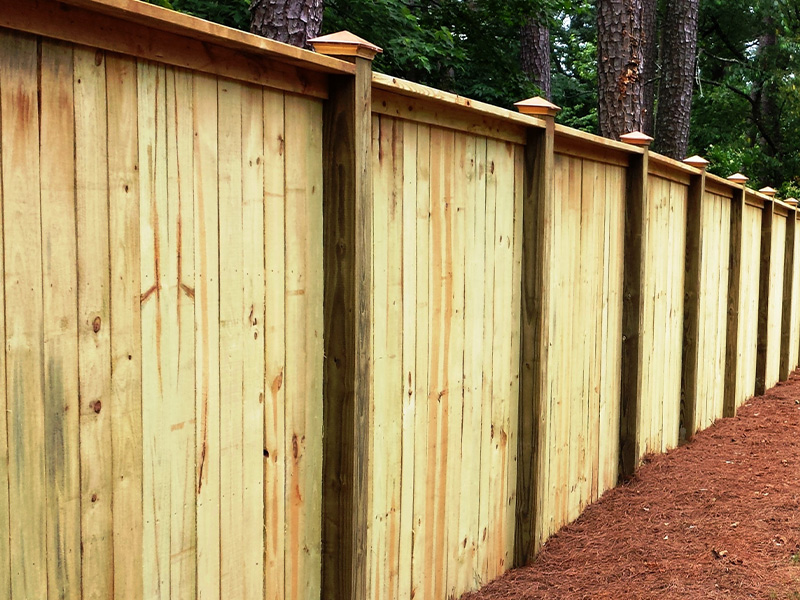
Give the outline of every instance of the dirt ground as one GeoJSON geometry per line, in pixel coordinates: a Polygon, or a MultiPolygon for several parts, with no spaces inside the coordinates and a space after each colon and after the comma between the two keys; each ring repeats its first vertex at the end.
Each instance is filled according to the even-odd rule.
{"type": "Polygon", "coordinates": [[[512,571],[462,600],[531,599],[631,599],[688,600],[712,598],[800,600],[800,375],[796,371],[789,380],[743,406],[736,418],[722,419],[696,436],[693,441],[665,455],[650,457],[633,479],[607,493],[575,522],[550,539],[532,565],[512,571]]]}

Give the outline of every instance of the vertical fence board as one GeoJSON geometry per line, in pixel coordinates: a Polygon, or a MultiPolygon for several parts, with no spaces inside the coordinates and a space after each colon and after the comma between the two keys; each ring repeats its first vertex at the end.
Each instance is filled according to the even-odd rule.
{"type": "Polygon", "coordinates": [[[457,584],[459,590],[468,590],[476,585],[474,574],[483,572],[477,560],[480,541],[481,477],[483,456],[482,447],[483,407],[488,401],[482,394],[483,384],[483,350],[485,293],[484,278],[486,270],[485,253],[486,207],[485,164],[485,138],[473,138],[468,147],[468,184],[465,197],[465,293],[464,316],[465,331],[464,360],[464,400],[462,445],[469,454],[462,460],[460,477],[461,491],[458,540],[462,553],[457,584]]]}
{"type": "Polygon", "coordinates": [[[104,54],[86,49],[75,49],[75,119],[76,127],[75,154],[76,160],[79,351],[81,478],[81,496],[82,590],[84,598],[107,598],[112,595],[113,581],[111,424],[110,414],[111,372],[108,211],[107,120],[104,54]]]}
{"type": "Polygon", "coordinates": [[[42,320],[43,314],[41,224],[40,211],[37,82],[37,42],[31,38],[0,33],[0,139],[2,146],[4,223],[14,223],[4,231],[6,338],[6,377],[9,460],[8,490],[9,494],[10,528],[9,540],[11,576],[11,598],[43,598],[47,595],[46,528],[46,509],[47,495],[45,477],[43,392],[42,387],[42,320]]]}
{"type": "Polygon", "coordinates": [[[2,296],[4,310],[0,311],[0,338],[5,346],[0,354],[0,539],[9,540],[6,544],[0,545],[0,592],[10,599],[12,586],[11,567],[11,537],[9,485],[9,439],[8,418],[10,402],[8,395],[6,367],[9,353],[6,335],[6,311],[5,240],[4,227],[6,211],[6,202],[4,198],[6,182],[4,165],[7,148],[6,143],[11,137],[6,138],[3,134],[3,123],[7,123],[10,118],[7,109],[3,111],[3,100],[11,97],[8,88],[10,71],[15,61],[8,52],[15,40],[8,33],[0,32],[0,83],[0,233],[4,256],[0,264],[0,289],[2,296]]]}
{"type": "Polygon", "coordinates": [[[430,282],[429,277],[430,260],[431,207],[430,203],[431,181],[430,151],[431,139],[431,127],[419,124],[417,128],[417,145],[415,161],[408,163],[410,169],[413,164],[416,174],[416,260],[417,264],[416,281],[416,305],[415,309],[416,329],[415,361],[416,383],[415,393],[417,400],[415,419],[414,452],[414,496],[413,539],[411,563],[411,595],[415,597],[424,593],[430,573],[430,565],[425,561],[429,551],[431,527],[428,515],[429,482],[432,474],[428,469],[430,464],[429,454],[432,450],[429,427],[430,413],[433,409],[429,393],[429,330],[431,306],[429,299],[430,282]]]}
{"type": "Polygon", "coordinates": [[[108,112],[109,223],[110,253],[111,282],[112,428],[113,514],[117,516],[113,522],[114,556],[114,597],[134,599],[142,597],[142,541],[143,529],[142,480],[143,476],[141,358],[139,200],[137,106],[137,66],[134,60],[107,55],[106,65],[108,112]]]}
{"type": "Polygon", "coordinates": [[[49,42],[41,42],[41,77],[40,136],[48,143],[40,145],[40,168],[42,212],[44,364],[45,440],[48,495],[48,557],[59,557],[59,560],[48,560],[48,588],[50,596],[56,598],[79,597],[81,592],[80,511],[80,456],[78,406],[78,324],[75,302],[65,301],[77,295],[77,257],[75,221],[74,108],[73,97],[73,53],[71,47],[49,42]]]}
{"type": "Polygon", "coordinates": [[[286,370],[284,382],[286,389],[286,453],[289,461],[286,474],[287,514],[287,568],[290,574],[287,579],[285,597],[297,600],[319,596],[321,587],[321,527],[320,498],[322,467],[322,280],[315,276],[322,267],[322,215],[321,196],[322,192],[321,131],[322,110],[320,102],[287,95],[285,102],[286,115],[291,115],[295,127],[286,133],[286,291],[286,370]]]}
{"type": "Polygon", "coordinates": [[[448,304],[449,326],[447,331],[449,352],[447,358],[447,397],[449,410],[447,424],[448,435],[446,485],[446,515],[447,597],[458,595],[456,590],[462,557],[459,524],[460,504],[467,501],[461,495],[461,461],[465,459],[469,450],[464,447],[462,441],[462,423],[464,407],[464,363],[465,243],[465,211],[467,202],[469,141],[463,133],[457,132],[454,137],[453,144],[447,167],[447,177],[452,180],[450,201],[446,209],[449,230],[446,248],[446,267],[452,274],[452,285],[449,297],[445,300],[448,304]]]}
{"type": "Polygon", "coordinates": [[[494,430],[492,419],[494,396],[493,392],[494,380],[492,376],[494,327],[495,252],[497,197],[494,187],[495,181],[493,162],[494,145],[491,140],[486,140],[481,144],[479,156],[483,166],[483,186],[485,198],[485,215],[484,248],[485,256],[484,297],[482,349],[482,394],[483,400],[481,408],[481,441],[479,531],[479,541],[477,561],[479,572],[490,579],[492,566],[492,539],[495,534],[492,519],[493,462],[494,430]]]}
{"type": "Polygon", "coordinates": [[[243,511],[241,517],[244,523],[243,551],[244,583],[244,597],[256,599],[262,597],[264,589],[264,529],[254,526],[264,521],[264,456],[265,345],[264,341],[265,293],[265,241],[264,220],[265,216],[264,171],[264,103],[261,88],[245,87],[242,96],[242,193],[244,303],[246,320],[243,335],[244,360],[243,375],[243,511]]]}
{"type": "Polygon", "coordinates": [[[166,269],[163,293],[169,298],[169,312],[174,322],[168,329],[170,354],[168,366],[176,372],[167,378],[170,388],[167,421],[169,427],[170,477],[170,597],[175,599],[196,597],[196,512],[194,476],[196,470],[194,444],[195,402],[194,262],[193,97],[193,79],[190,72],[177,69],[167,69],[166,76],[167,195],[167,243],[161,254],[168,257],[161,267],[166,269]]]}
{"type": "Polygon", "coordinates": [[[142,424],[144,468],[143,486],[144,524],[143,528],[144,560],[143,586],[145,596],[155,598],[168,597],[170,589],[170,455],[164,447],[169,439],[167,430],[166,395],[170,393],[169,382],[176,370],[169,368],[169,331],[175,324],[175,315],[168,312],[169,302],[168,291],[165,287],[167,267],[169,263],[167,222],[167,167],[165,69],[157,65],[143,62],[138,65],[138,103],[140,191],[140,220],[142,375],[142,424]]]}
{"type": "Polygon", "coordinates": [[[242,148],[242,85],[232,81],[220,80],[218,84],[219,115],[218,119],[219,171],[220,301],[220,408],[221,496],[220,517],[221,539],[221,597],[241,597],[244,592],[242,501],[243,497],[243,381],[245,316],[243,277],[244,257],[243,252],[242,189],[241,185],[242,167],[240,156],[242,148]]]}
{"type": "Polygon", "coordinates": [[[193,174],[194,200],[194,285],[196,305],[195,316],[195,446],[196,533],[197,597],[202,600],[220,598],[220,464],[220,324],[218,175],[218,102],[217,79],[196,73],[193,79],[193,98],[194,160],[193,174]]]}
{"type": "Polygon", "coordinates": [[[265,200],[264,209],[266,274],[265,353],[266,382],[269,388],[264,408],[264,484],[265,561],[264,568],[265,599],[284,596],[285,561],[284,557],[286,501],[284,490],[287,461],[285,450],[285,390],[284,381],[285,345],[285,164],[284,97],[282,93],[265,90],[263,96],[263,112],[265,120],[265,156],[264,179],[265,200]]]}
{"type": "Polygon", "coordinates": [[[417,330],[417,289],[418,273],[417,242],[418,238],[417,221],[417,124],[403,121],[402,128],[402,195],[402,271],[402,359],[401,369],[402,391],[402,433],[401,488],[399,526],[399,545],[397,598],[412,598],[412,576],[415,480],[416,474],[415,465],[417,412],[424,403],[417,394],[418,384],[416,372],[417,330]]]}

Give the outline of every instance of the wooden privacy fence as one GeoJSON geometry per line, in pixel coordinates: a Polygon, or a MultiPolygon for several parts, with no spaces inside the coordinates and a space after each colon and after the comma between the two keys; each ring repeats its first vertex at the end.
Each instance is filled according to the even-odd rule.
{"type": "Polygon", "coordinates": [[[2,235],[0,339],[0,596],[11,598],[437,599],[456,597],[532,557],[549,537],[638,465],[644,453],[666,451],[783,378],[797,365],[800,352],[800,259],[795,208],[732,182],[628,143],[613,142],[554,124],[554,110],[536,102],[523,103],[521,115],[371,72],[375,47],[346,35],[320,41],[316,55],[131,0],[0,0],[0,231],[2,235]]]}

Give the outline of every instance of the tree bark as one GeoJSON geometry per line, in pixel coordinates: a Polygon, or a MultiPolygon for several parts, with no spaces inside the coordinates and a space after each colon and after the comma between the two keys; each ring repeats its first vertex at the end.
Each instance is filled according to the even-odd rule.
{"type": "Polygon", "coordinates": [[[598,62],[599,96],[598,118],[601,135],[618,140],[622,134],[643,130],[643,82],[642,70],[644,60],[642,40],[644,36],[643,19],[643,0],[599,0],[597,8],[598,28],[598,62]]]}
{"type": "Polygon", "coordinates": [[[321,28],[323,12],[323,0],[252,0],[251,9],[251,32],[271,39],[303,48],[309,48],[308,40],[318,36],[321,28]]]}
{"type": "Polygon", "coordinates": [[[521,68],[531,82],[541,89],[542,96],[551,101],[550,39],[549,27],[543,17],[529,17],[521,29],[521,68]]]}
{"type": "Polygon", "coordinates": [[[655,99],[658,55],[657,32],[657,0],[643,0],[643,36],[642,40],[644,61],[642,69],[643,85],[643,127],[642,131],[648,135],[653,136],[655,128],[655,99]]]}
{"type": "Polygon", "coordinates": [[[675,159],[685,159],[688,146],[693,86],[695,72],[699,0],[675,0],[665,15],[663,29],[662,65],[659,89],[659,103],[656,126],[655,150],[675,159]]]}

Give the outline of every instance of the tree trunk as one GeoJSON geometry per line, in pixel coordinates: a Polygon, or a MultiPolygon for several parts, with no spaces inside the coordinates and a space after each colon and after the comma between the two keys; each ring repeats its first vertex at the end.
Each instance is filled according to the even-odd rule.
{"type": "Polygon", "coordinates": [[[323,9],[323,0],[252,0],[251,9],[251,32],[268,38],[303,48],[309,48],[308,40],[318,36],[321,28],[323,9]]]}
{"type": "Polygon", "coordinates": [[[655,128],[655,98],[658,54],[657,33],[657,0],[643,0],[643,36],[642,40],[644,61],[642,66],[643,88],[643,127],[642,131],[648,135],[653,136],[655,128]]]}
{"type": "Polygon", "coordinates": [[[643,130],[643,82],[642,70],[643,64],[643,0],[599,0],[597,9],[598,31],[599,124],[601,135],[618,140],[622,134],[643,130]]]}
{"type": "MultiPolygon", "coordinates": [[[[778,100],[779,89],[777,85],[767,74],[773,72],[775,67],[771,63],[777,41],[776,25],[772,16],[766,16],[764,23],[764,33],[759,37],[756,61],[759,70],[762,74],[761,79],[753,94],[753,120],[757,128],[757,140],[766,156],[780,159],[784,145],[781,127],[781,112],[778,100]]],[[[769,179],[774,182],[780,180],[782,176],[778,169],[764,165],[764,171],[769,179]]]]}
{"type": "Polygon", "coordinates": [[[531,82],[541,89],[542,96],[551,101],[550,41],[550,34],[546,19],[539,17],[529,17],[521,29],[521,68],[531,82]]]}
{"type": "Polygon", "coordinates": [[[685,158],[688,146],[693,86],[695,73],[699,0],[675,0],[665,15],[663,27],[662,72],[659,87],[659,104],[657,117],[655,146],[656,150],[672,158],[681,159],[685,158]]]}

